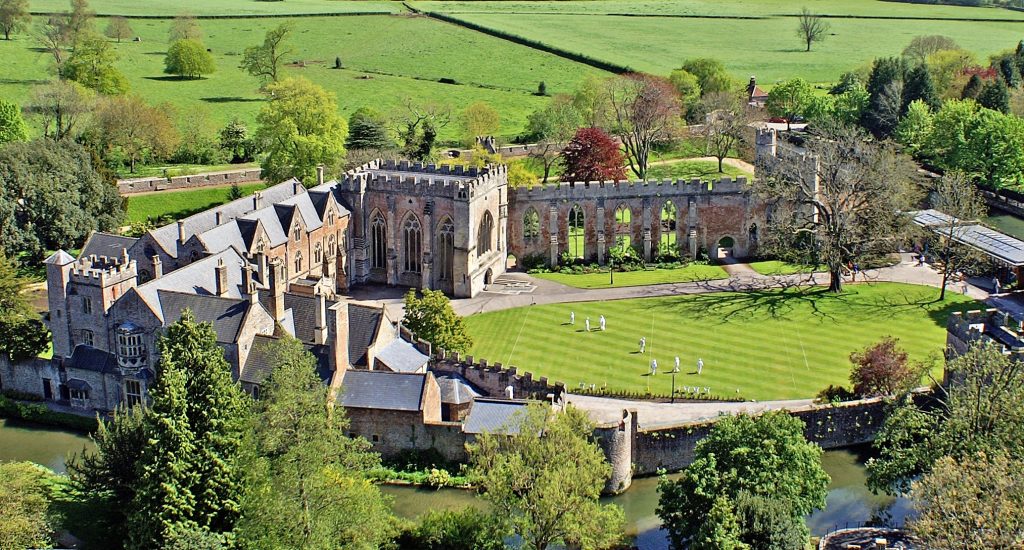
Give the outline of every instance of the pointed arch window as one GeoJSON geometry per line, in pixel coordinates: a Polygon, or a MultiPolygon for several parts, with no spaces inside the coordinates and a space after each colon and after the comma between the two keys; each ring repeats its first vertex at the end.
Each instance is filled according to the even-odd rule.
{"type": "Polygon", "coordinates": [[[375,212],[370,224],[371,248],[371,267],[378,269],[382,269],[386,268],[387,247],[387,237],[386,222],[383,216],[379,212],[375,212]]]}
{"type": "Polygon", "coordinates": [[[530,207],[524,216],[523,223],[523,232],[524,242],[529,243],[534,243],[538,241],[540,237],[540,218],[538,212],[532,207],[530,207]]]}
{"type": "Polygon", "coordinates": [[[323,260],[323,252],[321,244],[317,243],[314,249],[314,263],[317,265],[321,264],[323,260]]]}
{"type": "Polygon", "coordinates": [[[294,262],[295,270],[295,275],[298,275],[302,270],[302,264],[303,260],[301,252],[297,252],[295,258],[294,262]]]}
{"type": "Polygon", "coordinates": [[[438,259],[439,279],[445,281],[450,281],[454,279],[453,274],[454,238],[454,224],[450,218],[445,218],[439,226],[438,233],[438,259]]]}
{"type": "Polygon", "coordinates": [[[421,273],[422,238],[421,226],[418,220],[414,215],[410,214],[406,219],[403,225],[403,271],[411,273],[421,273]]]}
{"type": "Polygon", "coordinates": [[[569,250],[574,258],[583,258],[585,253],[585,215],[583,210],[578,204],[574,204],[569,214],[568,224],[569,250]]]}
{"type": "Polygon", "coordinates": [[[493,241],[494,223],[491,213],[488,211],[484,213],[480,223],[478,237],[477,250],[478,256],[482,256],[493,249],[493,241]]]}

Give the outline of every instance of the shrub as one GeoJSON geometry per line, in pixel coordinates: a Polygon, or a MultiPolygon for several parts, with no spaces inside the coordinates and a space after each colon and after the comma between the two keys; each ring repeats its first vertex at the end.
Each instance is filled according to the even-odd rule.
{"type": "Polygon", "coordinates": [[[816,399],[824,403],[835,403],[854,400],[857,396],[855,393],[843,386],[830,385],[817,394],[816,399]]]}
{"type": "Polygon", "coordinates": [[[53,411],[43,404],[35,404],[21,403],[5,397],[0,397],[0,417],[13,418],[38,424],[71,429],[78,431],[91,432],[96,430],[98,425],[96,417],[90,417],[67,413],[53,411]]]}

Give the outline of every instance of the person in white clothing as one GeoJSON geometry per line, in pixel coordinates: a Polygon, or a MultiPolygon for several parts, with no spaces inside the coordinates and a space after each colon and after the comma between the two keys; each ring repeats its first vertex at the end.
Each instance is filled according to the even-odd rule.
{"type": "Polygon", "coordinates": [[[642,355],[645,351],[646,341],[646,337],[641,337],[640,341],[639,342],[639,351],[642,355]]]}
{"type": "Polygon", "coordinates": [[[606,327],[606,320],[604,315],[599,316],[599,321],[600,329],[601,331],[605,331],[606,327]]]}
{"type": "Polygon", "coordinates": [[[674,372],[679,372],[680,368],[680,360],[679,356],[675,356],[674,361],[674,372]]]}
{"type": "Polygon", "coordinates": [[[697,368],[698,368],[697,373],[699,376],[702,372],[702,371],[704,364],[702,358],[699,358],[697,362],[697,368]]]}
{"type": "Polygon", "coordinates": [[[574,311],[571,311],[570,314],[570,324],[573,325],[575,324],[575,315],[574,311]]]}
{"type": "Polygon", "coordinates": [[[656,359],[652,359],[650,369],[651,369],[650,373],[651,375],[655,375],[657,371],[657,361],[656,359]]]}
{"type": "Polygon", "coordinates": [[[591,330],[589,317],[588,316],[585,320],[585,328],[587,332],[590,332],[591,330]]]}

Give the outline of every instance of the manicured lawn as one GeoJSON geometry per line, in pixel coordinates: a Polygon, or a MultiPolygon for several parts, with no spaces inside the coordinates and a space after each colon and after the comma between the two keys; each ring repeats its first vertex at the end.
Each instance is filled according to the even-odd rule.
{"type": "Polygon", "coordinates": [[[941,355],[945,340],[945,325],[949,312],[977,305],[961,295],[949,295],[945,303],[936,303],[937,288],[887,283],[848,285],[842,295],[833,295],[819,288],[676,296],[627,300],[532,306],[471,316],[465,319],[475,344],[471,355],[565,382],[572,389],[581,382],[623,390],[669,394],[671,384],[670,370],[675,355],[681,358],[682,368],[676,386],[708,386],[712,393],[761,400],[812,397],[828,384],[848,384],[849,354],[890,335],[899,338],[913,361],[941,355]],[[594,327],[602,313],[607,319],[607,332],[583,333],[583,321],[589,316],[594,327]],[[660,363],[657,376],[647,376],[652,357],[660,363]],[[636,353],[639,337],[647,337],[646,354],[636,353]],[[697,358],[705,360],[703,375],[694,374],[697,358]],[[571,310],[576,313],[576,326],[567,325],[571,310]]]}
{"type": "Polygon", "coordinates": [[[693,264],[682,268],[672,269],[653,269],[629,272],[618,272],[614,273],[615,285],[609,285],[609,273],[605,271],[600,273],[578,274],[548,273],[534,274],[533,276],[549,280],[573,287],[590,289],[597,288],[621,287],[709,280],[727,278],[727,274],[720,266],[693,264]]]}
{"type": "MultiPolygon", "coordinates": [[[[771,17],[764,19],[722,19],[561,14],[533,14],[525,10],[511,17],[507,12],[515,9],[502,3],[505,12],[481,12],[483,8],[453,15],[466,21],[545,43],[568,51],[627,66],[634,70],[666,75],[688,58],[709,57],[721,60],[733,76],[744,83],[753,74],[764,86],[795,77],[802,77],[813,83],[833,83],[841,73],[869,63],[877,57],[898,55],[914,36],[939,34],[949,36],[983,60],[989,55],[1012,47],[1020,40],[1022,24],[1014,21],[981,21],[882,19],[830,19],[830,35],[806,53],[795,33],[797,22],[793,17],[771,17]]],[[[933,6],[878,2],[873,4],[929,17],[933,6]]],[[[986,16],[1020,20],[1021,14],[1003,10],[985,9],[986,16]]],[[[556,4],[562,9],[569,9],[563,2],[533,2],[535,13],[556,4]]],[[[713,4],[737,7],[758,4],[734,0],[713,4]]],[[[619,13],[634,13],[632,5],[618,4],[619,13]]],[[[801,5],[794,4],[781,7],[788,13],[799,11],[801,5]]],[[[862,2],[843,2],[854,7],[862,2]]]]}
{"type": "MultiPolygon", "coordinates": [[[[142,42],[111,43],[120,57],[117,66],[127,76],[131,90],[153,104],[167,103],[180,112],[202,110],[218,128],[237,116],[254,130],[255,116],[266,101],[258,91],[260,82],[238,67],[243,49],[261,42],[266,30],[288,21],[294,28],[284,76],[303,76],[336,93],[340,111],[346,116],[360,107],[371,107],[385,114],[404,114],[407,100],[450,107],[453,121],[439,129],[441,140],[457,140],[462,132],[455,116],[473,102],[485,101],[501,113],[499,136],[511,137],[522,133],[528,114],[548,100],[534,95],[540,81],[545,81],[549,94],[570,93],[587,75],[608,75],[594,68],[464,28],[419,16],[364,16],[228,19],[199,20],[207,47],[212,50],[217,71],[199,80],[181,81],[163,74],[169,20],[130,20],[130,24],[142,42]],[[342,60],[343,70],[333,69],[336,56],[342,60]],[[442,78],[454,79],[458,84],[440,84],[442,78]],[[306,66],[291,65],[301,60],[306,66]]],[[[36,50],[38,44],[23,32],[0,44],[0,97],[23,104],[28,99],[30,86],[50,80],[50,58],[36,50]]],[[[285,4],[289,2],[250,2],[254,5],[285,4]]],[[[101,29],[107,24],[100,18],[96,26],[101,29]]]]}
{"type": "Polygon", "coordinates": [[[707,181],[720,179],[724,177],[734,178],[740,176],[752,178],[753,174],[723,163],[723,171],[719,173],[716,161],[700,161],[686,160],[670,163],[651,166],[648,170],[647,179],[651,180],[674,179],[690,180],[695,178],[707,181]]]}
{"type": "MultiPolygon", "coordinates": [[[[127,223],[134,223],[144,222],[148,219],[156,220],[162,216],[167,215],[173,218],[181,218],[216,206],[227,202],[230,187],[217,187],[211,188],[176,191],[166,191],[142,195],[128,196],[127,213],[127,223]]],[[[239,185],[242,193],[247,196],[266,186],[261,183],[239,185]]]]}
{"type": "MultiPolygon", "coordinates": [[[[810,266],[793,264],[776,260],[750,262],[748,265],[758,273],[765,275],[787,275],[799,273],[809,273],[816,270],[810,266]]],[[[825,270],[824,266],[818,266],[817,271],[825,270]]]]}

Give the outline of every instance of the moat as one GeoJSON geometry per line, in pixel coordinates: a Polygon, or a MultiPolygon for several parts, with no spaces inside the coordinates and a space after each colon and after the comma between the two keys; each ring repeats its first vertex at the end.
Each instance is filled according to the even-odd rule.
{"type": "MultiPolygon", "coordinates": [[[[900,523],[909,511],[907,500],[872,494],[865,485],[864,454],[853,450],[832,450],[824,452],[823,465],[831,477],[826,509],[813,514],[807,521],[813,535],[819,535],[843,524],[861,522],[881,513],[890,513],[892,519],[900,523]]],[[[31,460],[60,472],[64,471],[65,455],[93,445],[86,436],[72,432],[44,428],[0,418],[0,460],[31,460]]],[[[636,543],[643,550],[658,550],[668,548],[667,541],[659,529],[659,523],[655,513],[658,498],[656,477],[635,478],[631,487],[625,494],[603,499],[623,507],[627,521],[627,534],[636,537],[636,543]]],[[[385,486],[384,492],[394,497],[393,511],[400,516],[413,518],[427,510],[450,509],[485,505],[472,492],[454,489],[428,490],[402,486],[385,486]]]]}

